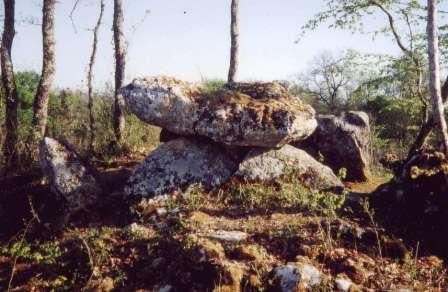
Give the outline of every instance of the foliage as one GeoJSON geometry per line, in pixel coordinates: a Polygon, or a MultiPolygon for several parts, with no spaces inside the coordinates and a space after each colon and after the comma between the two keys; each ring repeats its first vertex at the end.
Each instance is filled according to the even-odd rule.
{"type": "Polygon", "coordinates": [[[345,196],[326,192],[320,192],[311,190],[303,185],[296,173],[292,172],[291,174],[287,175],[279,181],[271,184],[267,183],[248,183],[231,185],[225,194],[222,199],[225,203],[238,205],[245,209],[263,209],[267,210],[288,209],[301,210],[315,212],[322,214],[335,214],[342,206],[345,200],[345,196]]]}
{"type": "Polygon", "coordinates": [[[204,79],[201,84],[202,89],[205,94],[210,94],[224,89],[225,87],[226,82],[222,80],[218,79],[204,79]]]}

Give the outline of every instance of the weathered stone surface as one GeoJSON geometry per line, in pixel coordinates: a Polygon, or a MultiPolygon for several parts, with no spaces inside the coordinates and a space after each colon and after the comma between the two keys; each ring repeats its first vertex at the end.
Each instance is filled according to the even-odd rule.
{"type": "Polygon", "coordinates": [[[298,263],[288,263],[287,265],[274,269],[274,273],[275,279],[279,282],[278,289],[283,292],[304,291],[303,289],[308,289],[320,284],[322,280],[322,273],[316,268],[308,264],[298,263]]]}
{"type": "Polygon", "coordinates": [[[302,150],[290,145],[286,145],[277,150],[272,150],[259,148],[255,148],[249,152],[244,160],[240,164],[236,175],[246,181],[270,181],[293,170],[297,170],[306,183],[313,188],[322,190],[329,189],[340,189],[344,187],[342,183],[330,168],[320,163],[307,153],[302,150]]]}
{"type": "Polygon", "coordinates": [[[208,237],[217,240],[225,242],[239,243],[240,242],[247,240],[248,236],[248,234],[244,232],[238,231],[233,231],[217,230],[219,231],[214,231],[209,234],[208,237]]]}
{"type": "Polygon", "coordinates": [[[48,137],[45,137],[40,145],[40,165],[44,174],[48,177],[51,189],[58,197],[64,201],[67,214],[69,216],[80,210],[86,209],[90,205],[96,202],[102,190],[93,173],[88,166],[82,163],[78,155],[68,143],[64,143],[48,137]]]}
{"type": "Polygon", "coordinates": [[[219,146],[190,138],[180,138],[166,143],[160,146],[155,150],[139,165],[138,165],[129,179],[124,192],[129,196],[140,198],[149,198],[156,199],[159,197],[164,197],[178,190],[182,190],[195,183],[200,183],[207,188],[213,188],[219,186],[230,178],[233,174],[237,166],[236,162],[226,156],[223,151],[219,146]]]}
{"type": "MultiPolygon", "coordinates": [[[[314,109],[297,98],[288,95],[285,90],[267,89],[264,95],[254,94],[254,98],[249,95],[233,90],[224,90],[209,94],[202,93],[200,89],[194,85],[171,78],[165,77],[156,78],[137,79],[121,90],[131,111],[137,115],[143,121],[163,128],[173,133],[186,136],[192,135],[205,136],[217,142],[233,146],[250,146],[279,147],[289,142],[302,140],[311,135],[317,126],[314,109]],[[271,97],[274,93],[276,98],[271,97]]],[[[282,88],[279,84],[276,88],[282,88]]]]}
{"type": "Polygon", "coordinates": [[[320,154],[324,156],[325,164],[330,166],[336,174],[342,168],[347,169],[347,175],[346,179],[350,181],[366,181],[369,176],[369,147],[370,131],[369,118],[367,114],[363,112],[350,111],[350,112],[343,113],[339,116],[329,115],[321,115],[317,117],[318,125],[317,129],[311,137],[295,145],[306,148],[312,155],[316,157],[320,154]]]}

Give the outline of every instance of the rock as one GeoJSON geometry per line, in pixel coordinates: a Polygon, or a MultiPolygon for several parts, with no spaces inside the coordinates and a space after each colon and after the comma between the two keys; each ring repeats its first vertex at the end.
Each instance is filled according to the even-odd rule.
{"type": "MultiPolygon", "coordinates": [[[[143,79],[137,79],[121,90],[131,111],[137,115],[143,121],[163,128],[172,133],[185,136],[195,135],[207,137],[217,142],[233,146],[252,146],[279,147],[293,141],[300,141],[311,135],[317,127],[314,109],[298,99],[287,94],[285,91],[270,90],[276,92],[276,97],[272,98],[269,90],[253,98],[249,95],[233,90],[223,90],[208,94],[204,93],[195,85],[167,77],[154,77],[143,79]]],[[[241,91],[249,93],[246,89],[241,91]]],[[[259,84],[254,86],[264,87],[259,84]]]]}
{"type": "Polygon", "coordinates": [[[350,111],[342,114],[338,117],[333,115],[321,115],[317,117],[318,125],[317,129],[310,138],[305,141],[293,144],[307,149],[316,157],[323,155],[326,165],[329,165],[335,173],[339,173],[340,169],[345,168],[347,171],[346,180],[351,181],[367,181],[369,174],[369,147],[370,131],[369,118],[366,113],[350,111]]]}
{"type": "Polygon", "coordinates": [[[241,241],[246,241],[248,237],[248,234],[244,232],[238,231],[231,231],[220,230],[212,232],[208,236],[208,237],[213,239],[225,242],[236,243],[243,242],[241,241]]]}
{"type": "Polygon", "coordinates": [[[286,145],[277,150],[273,150],[257,148],[252,149],[247,155],[245,159],[240,164],[236,176],[241,178],[246,181],[270,181],[293,170],[298,170],[299,174],[305,183],[313,188],[322,190],[331,189],[342,190],[344,186],[337,176],[333,172],[330,168],[320,163],[307,153],[302,150],[290,145],[286,145]]]}
{"type": "Polygon", "coordinates": [[[345,292],[349,292],[351,287],[353,284],[353,282],[351,280],[343,278],[339,278],[335,280],[335,286],[337,290],[338,291],[345,292]]]}
{"type": "Polygon", "coordinates": [[[288,263],[287,265],[280,267],[274,269],[274,275],[276,280],[279,281],[279,285],[280,291],[285,292],[290,292],[297,291],[298,287],[305,289],[311,288],[320,284],[322,280],[322,273],[317,269],[313,266],[307,264],[295,263],[288,263]]]}
{"type": "Polygon", "coordinates": [[[170,285],[165,285],[161,287],[160,288],[158,291],[159,292],[168,292],[173,291],[173,287],[170,285]]]}
{"type": "Polygon", "coordinates": [[[129,196],[136,198],[149,198],[155,200],[163,199],[175,191],[183,190],[192,185],[198,183],[202,184],[205,188],[210,189],[218,186],[227,181],[233,174],[237,167],[236,162],[228,158],[218,146],[200,141],[190,138],[180,138],[166,143],[160,146],[147,157],[141,164],[137,166],[132,175],[131,175],[125,188],[125,193],[129,196]]]}
{"type": "Polygon", "coordinates": [[[39,159],[41,168],[44,174],[49,180],[51,190],[56,196],[64,202],[65,213],[65,220],[77,212],[85,209],[97,202],[98,198],[102,192],[100,185],[94,175],[94,172],[86,164],[82,162],[78,154],[74,151],[73,147],[66,142],[62,142],[45,136],[40,145],[40,152],[39,159]]]}

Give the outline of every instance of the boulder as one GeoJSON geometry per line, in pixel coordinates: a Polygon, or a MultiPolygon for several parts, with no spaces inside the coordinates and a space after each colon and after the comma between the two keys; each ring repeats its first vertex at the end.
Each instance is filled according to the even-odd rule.
{"type": "Polygon", "coordinates": [[[366,181],[369,176],[369,149],[370,131],[369,118],[367,113],[351,111],[343,113],[339,116],[329,115],[321,115],[317,117],[318,125],[317,129],[313,135],[304,141],[294,144],[306,149],[315,157],[323,155],[326,165],[329,165],[336,174],[343,168],[347,169],[346,180],[351,181],[366,181]]]}
{"type": "Polygon", "coordinates": [[[40,165],[44,174],[49,180],[51,190],[56,196],[64,202],[66,211],[66,216],[69,216],[80,210],[82,210],[95,203],[102,191],[100,185],[95,177],[94,172],[87,164],[82,162],[79,156],[67,142],[58,141],[49,137],[45,137],[40,145],[40,165]]]}
{"type": "Polygon", "coordinates": [[[233,174],[237,167],[237,163],[228,157],[218,144],[217,145],[192,138],[180,138],[163,144],[151,153],[141,164],[136,167],[125,188],[125,192],[128,196],[136,198],[144,198],[156,200],[165,198],[173,192],[183,190],[196,183],[202,184],[207,190],[218,186],[227,181],[233,174]]]}
{"type": "MultiPolygon", "coordinates": [[[[317,127],[314,109],[297,98],[289,95],[281,85],[270,87],[265,92],[261,89],[251,96],[235,90],[226,89],[210,93],[202,92],[200,88],[192,84],[167,77],[154,77],[143,79],[137,79],[127,86],[120,89],[131,111],[143,121],[163,128],[172,133],[185,136],[190,136],[194,135],[207,137],[217,142],[232,146],[249,146],[280,147],[292,141],[300,141],[311,135],[317,127]]],[[[241,91],[251,94],[246,85],[241,91]]],[[[261,83],[256,85],[261,88],[269,86],[261,83]]]]}
{"type": "Polygon", "coordinates": [[[297,170],[299,174],[306,184],[315,189],[325,190],[330,189],[341,190],[344,186],[330,168],[320,163],[305,151],[290,145],[286,145],[277,150],[272,150],[260,148],[255,148],[251,150],[240,164],[236,176],[246,181],[271,181],[276,178],[286,174],[293,170],[297,170]]]}

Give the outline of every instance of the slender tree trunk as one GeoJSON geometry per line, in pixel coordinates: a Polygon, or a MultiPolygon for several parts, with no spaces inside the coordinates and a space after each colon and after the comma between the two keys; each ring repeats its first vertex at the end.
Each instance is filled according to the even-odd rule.
{"type": "Polygon", "coordinates": [[[43,58],[42,71],[36,94],[34,101],[34,110],[32,122],[32,130],[28,144],[33,144],[39,142],[45,135],[48,118],[48,106],[50,90],[53,82],[55,71],[55,45],[54,28],[55,6],[56,0],[44,0],[43,3],[42,33],[43,41],[43,58]]]}
{"type": "Polygon", "coordinates": [[[5,123],[5,128],[6,132],[3,152],[5,157],[5,172],[7,173],[17,163],[17,151],[16,147],[17,139],[17,126],[18,128],[17,115],[18,99],[16,85],[14,77],[13,65],[11,55],[12,46],[15,33],[15,0],[4,0],[4,27],[0,52],[1,58],[2,86],[4,90],[6,110],[5,123]]]}
{"type": "Polygon", "coordinates": [[[88,150],[90,156],[94,151],[95,129],[95,119],[93,109],[93,87],[92,83],[93,79],[93,68],[95,63],[96,57],[97,48],[98,40],[98,32],[101,25],[102,20],[104,13],[105,5],[104,0],[101,0],[100,7],[100,13],[93,31],[93,38],[92,49],[90,57],[89,66],[87,75],[88,91],[88,99],[89,121],[89,127],[90,133],[88,150]]]}
{"type": "MultiPolygon", "coordinates": [[[[423,147],[426,142],[427,138],[433,129],[435,125],[434,117],[431,115],[428,119],[428,121],[424,124],[422,126],[417,136],[408,153],[408,157],[407,158],[408,160],[418,151],[423,147]]],[[[446,104],[448,100],[448,76],[441,90],[442,94],[442,100],[443,104],[446,104]]]]}
{"type": "Polygon", "coordinates": [[[231,45],[230,60],[230,64],[228,76],[228,83],[234,83],[236,78],[239,62],[239,0],[232,0],[231,3],[231,45]]]}
{"type": "Polygon", "coordinates": [[[428,0],[428,17],[427,24],[429,68],[430,90],[433,110],[433,114],[436,127],[437,135],[439,142],[441,145],[445,154],[448,154],[448,134],[446,121],[444,115],[444,108],[442,98],[440,82],[439,50],[438,39],[438,23],[437,0],[428,0]]]}
{"type": "Polygon", "coordinates": [[[123,133],[125,127],[124,106],[124,100],[122,96],[118,93],[119,89],[123,86],[125,75],[125,52],[124,29],[123,4],[123,0],[114,0],[113,33],[114,31],[115,59],[115,94],[114,111],[113,120],[114,130],[117,142],[121,142],[123,133]]]}

